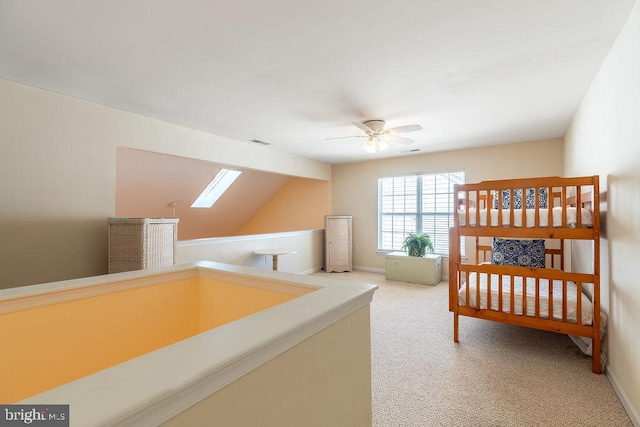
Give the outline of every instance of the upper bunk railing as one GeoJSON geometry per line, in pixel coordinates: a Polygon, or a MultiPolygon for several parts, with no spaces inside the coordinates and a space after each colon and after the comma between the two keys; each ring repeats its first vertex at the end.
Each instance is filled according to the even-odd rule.
{"type": "Polygon", "coordinates": [[[454,189],[454,198],[457,202],[458,211],[454,218],[454,223],[459,235],[544,238],[594,239],[599,229],[599,189],[598,176],[568,178],[552,177],[487,181],[471,184],[455,184],[454,189]]]}

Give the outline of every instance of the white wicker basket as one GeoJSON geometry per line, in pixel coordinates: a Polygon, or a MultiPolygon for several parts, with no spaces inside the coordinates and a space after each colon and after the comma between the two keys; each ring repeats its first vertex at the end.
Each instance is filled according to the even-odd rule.
{"type": "Polygon", "coordinates": [[[174,265],[176,261],[177,247],[177,226],[180,219],[174,218],[108,218],[109,230],[109,273],[113,273],[127,271],[174,265]]]}

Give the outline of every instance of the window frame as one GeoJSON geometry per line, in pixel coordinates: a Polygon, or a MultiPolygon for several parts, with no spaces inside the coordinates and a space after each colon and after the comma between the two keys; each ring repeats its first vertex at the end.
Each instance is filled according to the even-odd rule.
{"type": "Polygon", "coordinates": [[[205,188],[191,205],[190,208],[211,208],[228,189],[242,173],[242,171],[232,169],[222,168],[212,179],[205,188]]]}
{"type": "MultiPolygon", "coordinates": [[[[430,235],[434,244],[434,253],[443,256],[448,256],[448,229],[453,226],[453,220],[456,209],[453,191],[453,184],[464,183],[466,178],[466,173],[465,169],[430,172],[422,172],[382,176],[378,177],[378,205],[377,220],[378,224],[377,237],[378,252],[386,253],[401,250],[401,244],[409,233],[426,233],[430,235]],[[444,175],[448,183],[447,191],[439,191],[437,181],[444,175]],[[439,216],[446,216],[446,233],[443,233],[442,227],[438,227],[435,218],[439,216]],[[434,217],[433,231],[425,231],[424,221],[429,216],[434,217]],[[442,206],[442,199],[443,195],[448,195],[446,211],[438,211],[437,206],[442,206]],[[427,212],[425,200],[428,196],[431,200],[427,201],[436,208],[432,212],[427,212]],[[399,185],[402,191],[395,191],[396,180],[403,181],[403,185],[399,185]],[[407,180],[411,181],[415,177],[415,193],[413,183],[407,191],[407,180]],[[425,182],[430,185],[429,189],[435,191],[425,194],[425,182]],[[407,227],[407,218],[415,222],[414,227],[407,227]],[[396,211],[396,200],[398,205],[402,205],[400,211],[396,211]],[[404,218],[400,221],[394,221],[395,218],[404,218]],[[391,185],[391,190],[383,188],[391,185]],[[396,222],[403,225],[396,227],[396,222]],[[389,199],[391,199],[391,207],[389,207],[389,199]],[[386,206],[386,212],[382,209],[386,206]],[[391,228],[387,227],[390,222],[391,228]],[[433,179],[433,183],[428,182],[433,179]],[[402,236],[398,238],[397,234],[402,236]],[[442,243],[443,239],[446,244],[442,243]]],[[[464,239],[461,243],[461,249],[464,253],[464,239]]]]}

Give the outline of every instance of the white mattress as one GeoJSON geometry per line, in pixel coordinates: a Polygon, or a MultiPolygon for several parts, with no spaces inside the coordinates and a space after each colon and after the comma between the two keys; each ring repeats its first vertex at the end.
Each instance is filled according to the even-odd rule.
{"type": "MultiPolygon", "coordinates": [[[[577,223],[577,208],[573,207],[566,207],[567,225],[570,228],[575,228],[577,223]]],[[[592,227],[593,223],[592,213],[591,209],[581,208],[582,227],[592,227]]],[[[562,227],[562,207],[556,207],[552,209],[553,227],[562,227]]],[[[535,209],[526,209],[526,227],[531,228],[535,227],[535,209]]],[[[539,209],[539,227],[548,227],[548,209],[539,209]]],[[[514,209],[514,227],[522,227],[522,209],[514,209]]],[[[502,226],[510,226],[510,209],[502,209],[502,226]]],[[[498,226],[498,209],[490,209],[491,226],[495,227],[498,226]]],[[[469,220],[470,226],[476,226],[476,208],[469,208],[469,220]]],[[[480,226],[487,226],[487,212],[485,208],[480,211],[480,226]]],[[[460,210],[458,213],[460,227],[466,225],[466,217],[465,210],[460,210]]]]}
{"type": "MultiPolygon", "coordinates": [[[[503,281],[502,295],[503,293],[502,310],[499,310],[498,289],[498,274],[491,274],[491,309],[504,312],[510,314],[511,276],[502,275],[503,281]]],[[[553,280],[553,319],[562,321],[562,307],[563,300],[562,281],[553,280]]],[[[549,280],[540,278],[540,300],[539,318],[549,318],[549,280]]],[[[567,319],[576,323],[576,294],[577,288],[574,282],[567,282],[567,319]]],[[[536,287],[534,278],[526,278],[527,304],[527,316],[535,316],[535,295],[536,287]]],[[[522,277],[515,277],[514,286],[515,299],[514,304],[514,314],[523,315],[522,277]]],[[[592,324],[593,314],[593,305],[586,295],[582,294],[581,308],[582,314],[582,324],[587,325],[592,324]]],[[[480,285],[480,309],[487,309],[487,273],[479,273],[480,285]]],[[[469,273],[469,306],[476,309],[476,273],[469,273]]],[[[459,289],[458,294],[459,305],[466,306],[466,284],[459,289]]]]}

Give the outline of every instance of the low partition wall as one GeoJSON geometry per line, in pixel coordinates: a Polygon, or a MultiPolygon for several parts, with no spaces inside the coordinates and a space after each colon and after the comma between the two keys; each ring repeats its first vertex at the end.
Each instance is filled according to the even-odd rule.
{"type": "Polygon", "coordinates": [[[72,425],[92,426],[221,425],[371,425],[371,374],[369,304],[377,286],[204,261],[171,267],[138,271],[0,290],[0,330],[5,351],[0,353],[0,399],[3,403],[38,404],[69,404],[72,425]]]}
{"type": "Polygon", "coordinates": [[[324,263],[323,255],[324,247],[324,230],[312,230],[276,233],[220,237],[179,241],[177,245],[177,264],[188,262],[207,260],[264,269],[272,269],[272,261],[269,256],[255,255],[253,251],[264,249],[289,249],[297,253],[280,256],[278,263],[278,271],[306,274],[319,271],[324,263]]]}

